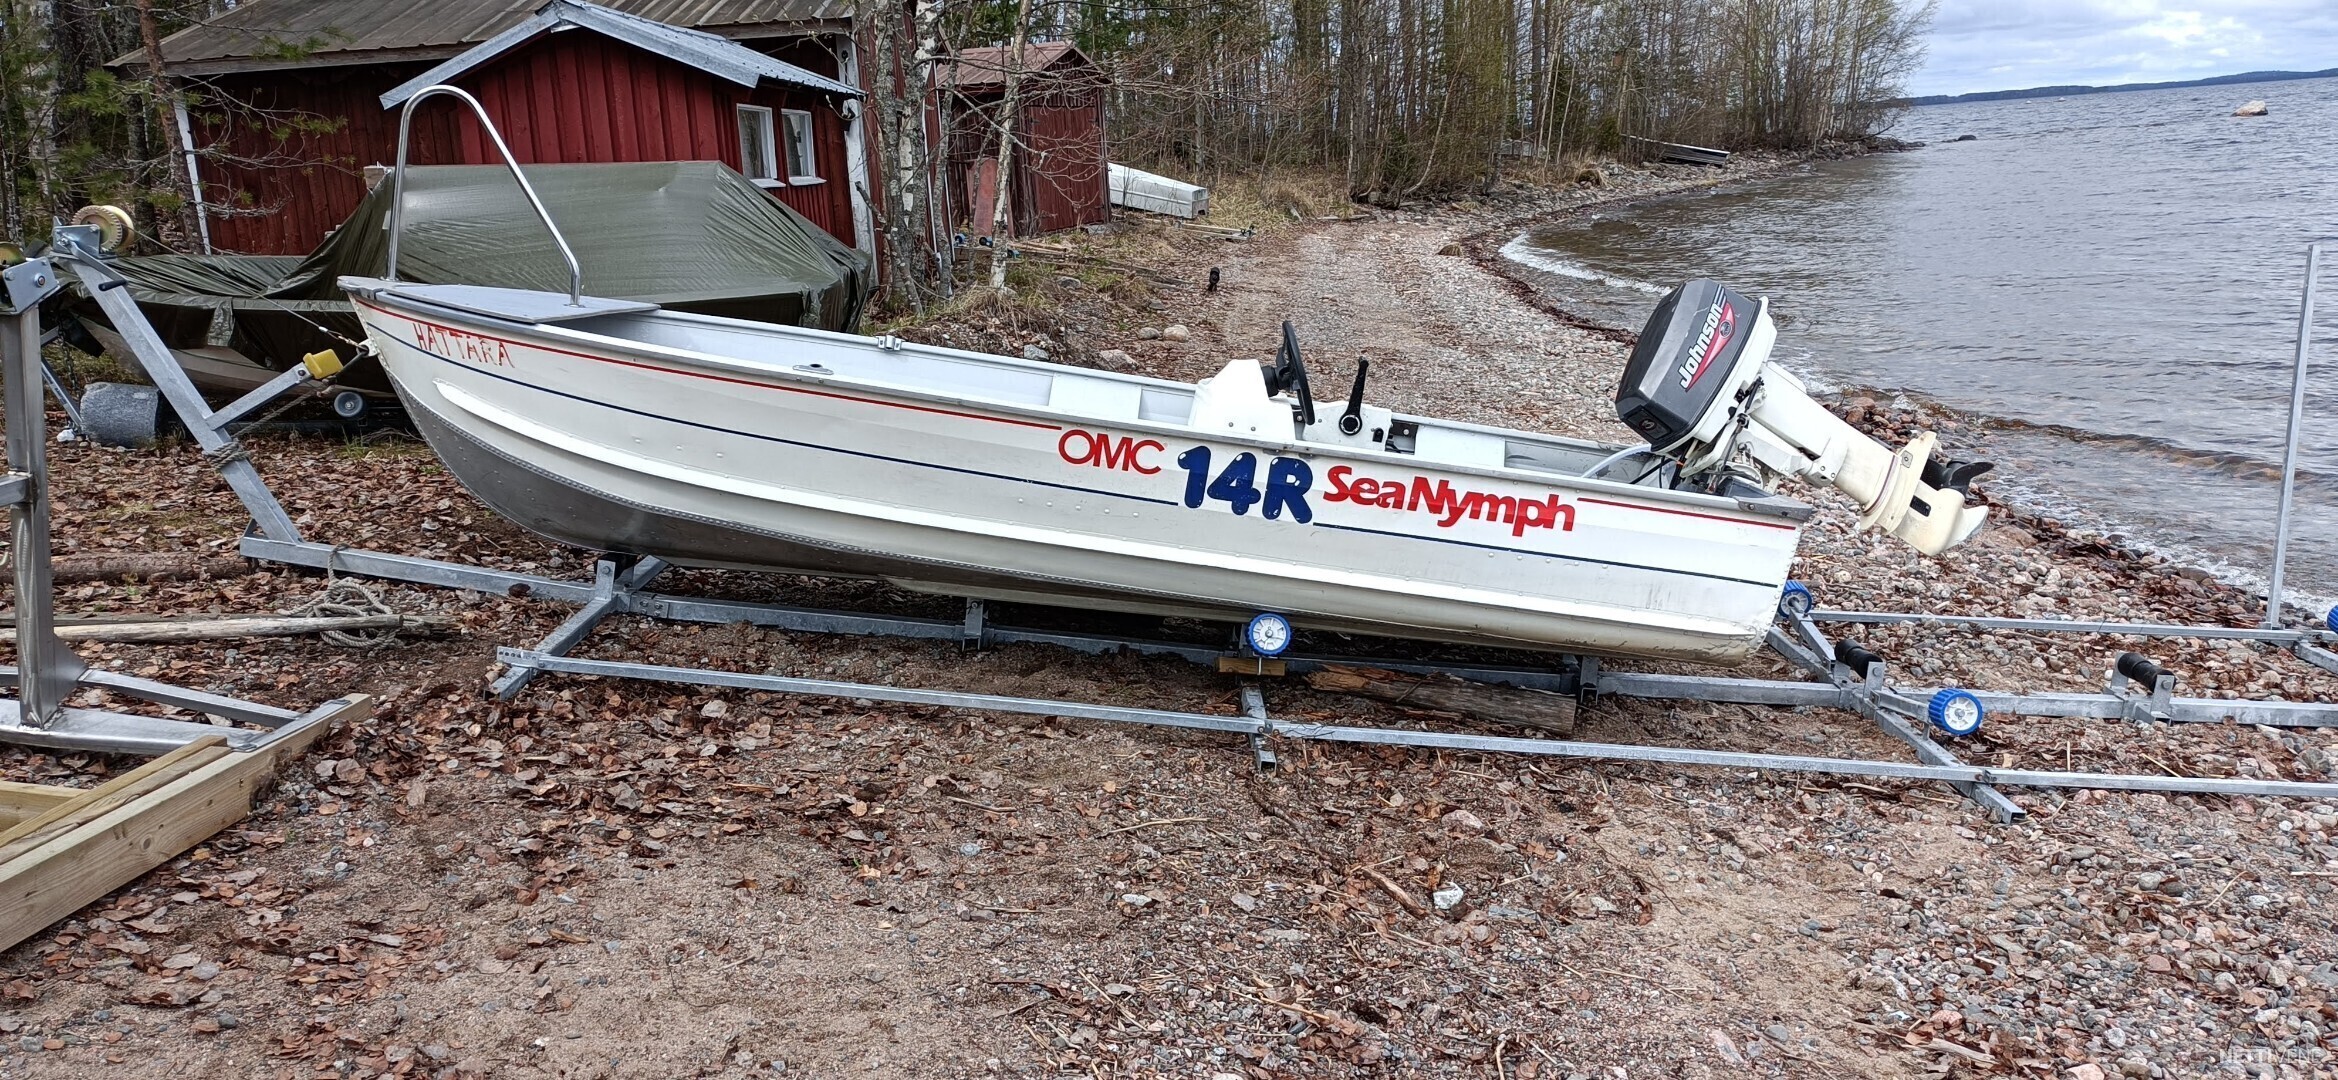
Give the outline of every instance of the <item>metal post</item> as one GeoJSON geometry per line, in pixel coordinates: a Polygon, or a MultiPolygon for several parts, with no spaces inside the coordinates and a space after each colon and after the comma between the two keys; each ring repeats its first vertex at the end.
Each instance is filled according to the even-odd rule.
{"type": "Polygon", "coordinates": [[[86,665],[55,634],[50,559],[43,383],[37,304],[5,317],[0,334],[0,378],[5,378],[5,453],[9,472],[20,479],[20,496],[9,508],[14,576],[21,725],[40,729],[54,722],[86,665]]]}
{"type": "Polygon", "coordinates": [[[2274,552],[2268,587],[2266,610],[2262,624],[2269,629],[2280,625],[2283,603],[2283,584],[2297,456],[2304,414],[2305,392],[2314,303],[2321,242],[2309,243],[2305,281],[2302,291],[2288,427],[2278,503],[2274,552]]]}
{"type": "Polygon", "coordinates": [[[395,164],[392,174],[392,200],[388,215],[388,235],[385,278],[396,282],[402,234],[403,195],[411,119],[418,105],[429,97],[440,95],[452,96],[466,104],[478,118],[483,132],[499,153],[522,193],[550,234],[568,268],[570,307],[581,306],[581,266],[561,231],[554,222],[499,132],[478,100],[462,89],[447,84],[437,84],[423,88],[406,100],[400,115],[395,164]]]}

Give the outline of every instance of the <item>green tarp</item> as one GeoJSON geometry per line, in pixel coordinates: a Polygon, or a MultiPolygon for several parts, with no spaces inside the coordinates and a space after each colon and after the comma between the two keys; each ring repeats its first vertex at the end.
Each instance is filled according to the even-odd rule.
{"type": "MultiPolygon", "coordinates": [[[[652,302],[670,309],[850,332],[855,329],[873,283],[871,258],[837,240],[727,167],[715,161],[528,166],[524,170],[581,263],[584,293],[652,302]]],[[[115,262],[144,311],[171,347],[225,346],[271,368],[282,369],[313,350],[341,345],[317,326],[358,338],[355,315],[335,283],[343,275],[380,277],[385,273],[391,186],[387,180],[310,256],[152,256],[115,262]]],[[[568,272],[551,237],[502,166],[431,166],[407,171],[399,279],[567,292],[568,272]]],[[[363,364],[351,378],[379,383],[379,368],[363,364]]],[[[103,322],[95,304],[83,298],[76,313],[103,322]]]]}

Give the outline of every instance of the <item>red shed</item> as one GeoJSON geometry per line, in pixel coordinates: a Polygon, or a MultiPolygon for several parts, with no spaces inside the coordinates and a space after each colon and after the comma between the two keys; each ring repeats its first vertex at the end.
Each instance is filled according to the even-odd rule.
{"type": "MultiPolygon", "coordinates": [[[[1034,42],[1025,47],[1018,144],[1012,164],[1010,228],[1015,236],[1030,236],[1109,221],[1108,164],[1102,100],[1108,80],[1099,67],[1070,42],[1034,42]]],[[[978,234],[988,234],[994,209],[998,114],[1004,103],[1006,75],[1013,58],[1008,47],[962,49],[944,74],[942,91],[950,135],[950,168],[956,215],[978,234]]]]}
{"type": "MultiPolygon", "coordinates": [[[[266,254],[305,254],[354,209],[366,190],[364,168],[394,160],[399,108],[412,93],[437,81],[461,86],[479,98],[521,163],[716,160],[738,170],[839,239],[868,251],[873,243],[866,198],[871,186],[847,8],[841,0],[473,0],[404,4],[367,0],[253,0],[162,42],[167,70],[198,99],[186,120],[196,145],[224,150],[200,160],[201,217],[213,249],[266,254]]],[[[496,163],[469,110],[440,98],[420,106],[409,152],[417,164],[496,163]]]]}

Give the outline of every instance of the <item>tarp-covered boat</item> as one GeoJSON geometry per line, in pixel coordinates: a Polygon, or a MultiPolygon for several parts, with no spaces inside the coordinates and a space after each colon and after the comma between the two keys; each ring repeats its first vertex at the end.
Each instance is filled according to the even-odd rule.
{"type": "MultiPolygon", "coordinates": [[[[528,165],[528,179],[554,207],[582,267],[584,287],[597,295],[641,301],[672,310],[839,331],[854,330],[874,280],[871,261],[718,162],[528,165]]],[[[309,256],[167,255],[121,259],[109,264],[127,280],[142,310],[200,386],[220,392],[246,391],[316,350],[347,347],[336,335],[359,340],[360,324],[336,281],[344,275],[379,275],[384,271],[390,185],[384,182],[309,256]]],[[[413,281],[482,284],[524,289],[565,289],[568,283],[554,245],[501,165],[407,168],[401,277],[413,281]]],[[[84,298],[74,310],[111,351],[120,349],[97,306],[84,298]]],[[[389,385],[377,367],[357,364],[343,380],[350,386],[387,393],[389,385]]]]}

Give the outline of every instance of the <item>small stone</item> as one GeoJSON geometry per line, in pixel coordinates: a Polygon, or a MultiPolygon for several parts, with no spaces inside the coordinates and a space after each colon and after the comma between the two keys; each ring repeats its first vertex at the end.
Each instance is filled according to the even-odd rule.
{"type": "Polygon", "coordinates": [[[1440,821],[1447,827],[1474,832],[1484,831],[1487,827],[1484,821],[1466,809],[1457,808],[1444,814],[1440,821]]]}
{"type": "Polygon", "coordinates": [[[1462,886],[1457,883],[1445,885],[1432,893],[1432,900],[1438,911],[1450,911],[1462,902],[1465,894],[1462,886]]]}
{"type": "Polygon", "coordinates": [[[1161,338],[1163,334],[1162,329],[1148,326],[1138,329],[1136,336],[1141,340],[1153,340],[1161,338]]]}
{"type": "Polygon", "coordinates": [[[192,977],[200,981],[207,982],[217,978],[223,971],[216,963],[205,961],[195,966],[190,973],[192,977]]]}
{"type": "Polygon", "coordinates": [[[1154,903],[1154,899],[1146,894],[1132,893],[1123,894],[1120,898],[1120,902],[1131,907],[1141,909],[1149,906],[1154,903]]]}
{"type": "Polygon", "coordinates": [[[1588,898],[1588,902],[1595,911],[1605,914],[1617,913],[1620,909],[1617,905],[1603,896],[1593,895],[1588,898]]]}
{"type": "Polygon", "coordinates": [[[186,969],[193,968],[202,962],[201,958],[193,953],[180,953],[165,960],[162,966],[166,969],[186,969]]]}
{"type": "Polygon", "coordinates": [[[2092,1063],[2086,1063],[2074,1067],[2068,1070],[2066,1074],[2067,1080],[2105,1080],[2105,1074],[2102,1068],[2092,1063]]]}
{"type": "Polygon", "coordinates": [[[1117,371],[1126,371],[1133,365],[1133,358],[1126,351],[1115,349],[1100,350],[1097,356],[1098,364],[1106,368],[1117,371]]]}
{"type": "Polygon", "coordinates": [[[1444,256],[1459,256],[1464,254],[1464,248],[1458,241],[1444,245],[1437,254],[1444,256]]]}
{"type": "Polygon", "coordinates": [[[1229,899],[1234,906],[1245,912],[1254,912],[1260,906],[1257,898],[1246,893],[1236,892],[1231,895],[1229,899]]]}
{"type": "Polygon", "coordinates": [[[2259,100],[2252,100],[2236,108],[2232,114],[2235,117],[2259,117],[2268,115],[2268,107],[2265,101],[2259,100]]]}
{"type": "Polygon", "coordinates": [[[728,706],[725,701],[718,699],[709,701],[700,709],[700,716],[707,718],[722,718],[728,715],[728,706]]]}
{"type": "Polygon", "coordinates": [[[1050,359],[1050,352],[1038,344],[1031,344],[1024,347],[1022,354],[1023,358],[1034,361],[1046,361],[1050,359]]]}
{"type": "Polygon", "coordinates": [[[1162,340],[1173,342],[1183,342],[1188,340],[1191,335],[1190,330],[1182,324],[1172,324],[1162,329],[1160,336],[1162,340]]]}
{"type": "Polygon", "coordinates": [[[2139,1057],[2129,1057],[2120,1060],[2117,1065],[2122,1075],[2128,1077],[2145,1078],[2151,1075],[2152,1067],[2148,1061],[2139,1057]]]}

